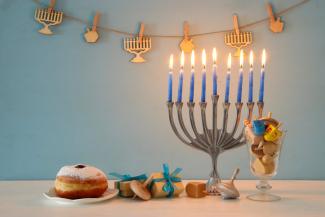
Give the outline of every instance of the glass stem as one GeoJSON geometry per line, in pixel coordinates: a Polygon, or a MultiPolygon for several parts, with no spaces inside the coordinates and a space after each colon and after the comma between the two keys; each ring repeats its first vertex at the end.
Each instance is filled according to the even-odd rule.
{"type": "Polygon", "coordinates": [[[261,179],[256,186],[256,188],[260,191],[265,194],[273,187],[269,184],[268,179],[261,179]]]}

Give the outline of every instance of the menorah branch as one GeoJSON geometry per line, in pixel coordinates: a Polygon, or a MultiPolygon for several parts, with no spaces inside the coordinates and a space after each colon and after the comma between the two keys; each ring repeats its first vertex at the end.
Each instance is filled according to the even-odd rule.
{"type": "Polygon", "coordinates": [[[192,129],[198,141],[207,148],[210,148],[210,146],[208,142],[203,135],[198,132],[195,121],[194,113],[194,109],[195,103],[191,102],[188,102],[189,114],[190,121],[192,129]]]}

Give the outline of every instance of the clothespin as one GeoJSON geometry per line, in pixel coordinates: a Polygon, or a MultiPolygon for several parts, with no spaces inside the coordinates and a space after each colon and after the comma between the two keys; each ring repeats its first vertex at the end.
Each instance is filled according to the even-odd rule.
{"type": "Polygon", "coordinates": [[[48,8],[48,12],[51,12],[54,8],[56,1],[57,0],[50,0],[50,3],[48,8]]]}
{"type": "Polygon", "coordinates": [[[185,40],[189,40],[189,25],[187,21],[184,21],[183,26],[183,30],[184,38],[185,40]]]}
{"type": "Polygon", "coordinates": [[[273,11],[273,7],[272,7],[271,3],[267,3],[267,10],[269,18],[269,29],[273,32],[278,33],[283,31],[284,23],[282,22],[280,17],[278,17],[276,18],[273,11]]]}
{"type": "Polygon", "coordinates": [[[235,13],[233,16],[233,20],[234,30],[237,36],[238,34],[239,36],[240,31],[239,28],[238,17],[235,13]]]}
{"type": "Polygon", "coordinates": [[[140,44],[141,43],[142,43],[143,36],[144,30],[144,24],[142,23],[140,23],[140,29],[138,35],[140,44]]]}
{"type": "Polygon", "coordinates": [[[94,17],[93,22],[92,31],[96,31],[97,30],[97,26],[99,22],[100,16],[100,12],[97,11],[94,17]]]}

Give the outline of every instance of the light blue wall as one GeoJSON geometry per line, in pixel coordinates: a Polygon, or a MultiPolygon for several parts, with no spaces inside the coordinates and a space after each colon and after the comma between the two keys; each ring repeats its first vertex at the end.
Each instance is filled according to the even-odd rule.
{"type": "MultiPolygon", "coordinates": [[[[179,52],[177,39],[153,39],[153,48],[146,56],[148,63],[138,65],[129,63],[130,55],[122,50],[120,35],[101,31],[101,40],[95,45],[86,44],[81,37],[86,26],[67,19],[60,26],[53,28],[56,34],[50,37],[41,35],[37,31],[41,26],[34,21],[33,16],[36,5],[30,0],[0,0],[0,148],[0,179],[53,179],[58,169],[63,165],[77,163],[87,163],[100,167],[106,172],[128,172],[134,174],[160,170],[162,162],[168,162],[173,167],[183,167],[184,178],[206,178],[210,170],[210,159],[202,153],[191,149],[182,144],[173,133],[169,125],[165,103],[167,91],[167,65],[169,54],[179,52]]],[[[266,111],[273,111],[275,117],[283,120],[289,132],[285,144],[278,179],[325,179],[324,164],[325,149],[324,136],[325,77],[323,67],[325,56],[325,2],[321,0],[313,0],[283,17],[286,24],[285,32],[279,34],[272,34],[264,23],[252,29],[254,36],[253,49],[258,53],[264,46],[269,53],[266,82],[266,111]]],[[[146,24],[146,31],[151,33],[174,34],[182,34],[182,22],[187,19],[191,25],[191,32],[202,32],[229,28],[232,24],[232,12],[240,13],[240,23],[247,23],[266,16],[264,0],[250,0],[246,1],[232,0],[178,0],[94,1],[80,0],[78,1],[58,1],[58,8],[63,8],[66,13],[86,19],[98,8],[103,13],[101,25],[114,27],[124,30],[135,31],[139,20],[146,24]]],[[[221,156],[219,168],[223,177],[229,177],[233,169],[239,165],[242,170],[239,178],[252,178],[248,168],[248,154],[245,146],[221,156]]],[[[221,61],[226,62],[226,54],[231,50],[223,45],[223,35],[213,35],[194,39],[198,50],[206,48],[209,53],[214,45],[218,47],[221,61]]],[[[273,1],[278,8],[284,8],[299,0],[273,1]]],[[[259,64],[256,64],[255,87],[258,87],[258,72],[259,64]]],[[[237,85],[237,73],[233,72],[232,87],[237,85]]],[[[244,86],[244,99],[247,99],[247,79],[244,86]]],[[[188,97],[188,81],[185,85],[185,99],[188,97]]],[[[211,93],[211,82],[209,74],[208,93],[211,93]]],[[[232,102],[236,95],[234,88],[231,93],[232,102]]],[[[220,85],[224,86],[224,76],[222,76],[220,85]]],[[[186,71],[185,80],[189,78],[186,71]]],[[[223,75],[225,67],[221,67],[223,75]]],[[[200,86],[198,78],[196,86],[200,86]]]]}

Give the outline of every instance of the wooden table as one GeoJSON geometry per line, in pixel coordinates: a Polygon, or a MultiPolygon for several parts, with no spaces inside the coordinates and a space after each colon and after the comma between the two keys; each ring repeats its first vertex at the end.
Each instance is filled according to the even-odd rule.
{"type": "Polygon", "coordinates": [[[40,216],[45,217],[63,217],[67,216],[72,217],[80,217],[84,216],[91,217],[99,216],[130,217],[167,217],[171,216],[188,217],[206,217],[210,216],[217,217],[240,216],[255,217],[266,217],[271,216],[282,217],[298,217],[302,216],[315,217],[325,217],[325,181],[272,181],[273,192],[283,197],[282,201],[274,202],[256,202],[246,199],[246,195],[255,191],[255,181],[244,181],[240,180],[235,182],[241,193],[241,197],[239,200],[225,201],[218,197],[214,196],[209,196],[199,199],[188,198],[184,193],[180,198],[168,199],[154,199],[146,202],[118,197],[108,201],[96,204],[80,205],[61,205],[47,199],[41,194],[46,191],[53,185],[53,181],[0,181],[0,217],[36,217],[40,216]]]}

